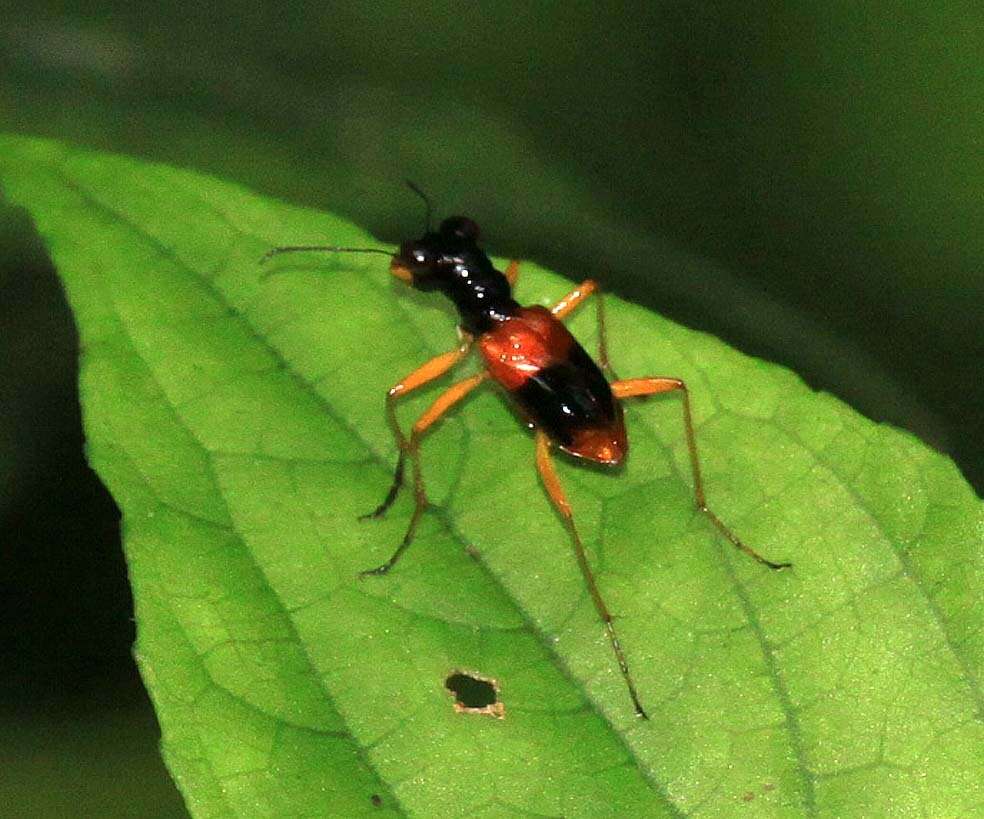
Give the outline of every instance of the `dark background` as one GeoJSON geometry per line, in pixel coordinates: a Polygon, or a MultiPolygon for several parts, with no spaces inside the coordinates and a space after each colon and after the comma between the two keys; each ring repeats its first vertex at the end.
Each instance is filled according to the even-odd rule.
{"type": "MultiPolygon", "coordinates": [[[[814,387],[833,392],[870,417],[905,427],[953,457],[978,490],[984,485],[984,320],[984,60],[984,14],[973,4],[910,3],[898,9],[853,3],[650,3],[590,4],[330,2],[101,3],[98,14],[48,0],[8,0],[0,8],[0,130],[42,135],[213,173],[278,197],[344,214],[390,243],[419,232],[423,210],[401,184],[409,176],[430,192],[440,212],[466,212],[480,222],[493,253],[534,259],[574,278],[597,277],[610,289],[757,355],[791,366],[814,387]]],[[[26,215],[0,202],[0,752],[0,799],[5,815],[181,816],[181,804],[156,754],[157,726],[129,655],[134,629],[114,504],[85,465],[75,385],[77,340],[56,276],[26,215]]]]}

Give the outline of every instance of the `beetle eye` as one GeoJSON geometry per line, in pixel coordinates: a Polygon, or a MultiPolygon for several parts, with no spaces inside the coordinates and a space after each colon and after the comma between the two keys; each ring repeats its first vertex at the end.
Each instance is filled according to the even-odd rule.
{"type": "Polygon", "coordinates": [[[406,242],[401,246],[399,255],[404,261],[405,264],[421,267],[429,266],[433,261],[433,255],[429,249],[418,242],[406,242]]]}
{"type": "Polygon", "coordinates": [[[456,217],[451,217],[443,221],[440,228],[441,232],[447,235],[452,235],[459,239],[467,241],[474,241],[478,239],[480,231],[478,226],[472,219],[465,217],[458,216],[456,217]]]}

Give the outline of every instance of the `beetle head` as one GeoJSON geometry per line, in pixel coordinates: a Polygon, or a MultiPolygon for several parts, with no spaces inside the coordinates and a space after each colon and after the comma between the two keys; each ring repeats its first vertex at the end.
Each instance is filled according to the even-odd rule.
{"type": "Polygon", "coordinates": [[[390,272],[402,281],[420,290],[434,290],[449,280],[450,276],[478,250],[477,243],[479,229],[476,223],[467,217],[455,216],[442,221],[437,231],[428,231],[419,239],[402,243],[397,253],[392,257],[390,272]]]}

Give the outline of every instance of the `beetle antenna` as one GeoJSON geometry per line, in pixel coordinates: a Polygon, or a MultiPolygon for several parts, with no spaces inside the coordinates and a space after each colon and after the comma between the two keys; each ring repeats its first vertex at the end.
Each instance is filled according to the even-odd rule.
{"type": "MultiPolygon", "coordinates": [[[[311,251],[324,252],[363,253],[377,253],[386,255],[392,257],[392,252],[383,249],[373,248],[358,248],[331,246],[284,246],[273,248],[265,253],[260,260],[261,265],[267,262],[270,258],[285,253],[311,251]]],[[[275,271],[269,269],[261,278],[262,281],[274,274],[275,271]]]]}
{"type": "Polygon", "coordinates": [[[363,253],[377,253],[392,256],[392,252],[384,249],[376,248],[359,248],[332,246],[283,246],[273,248],[265,253],[260,260],[260,264],[264,263],[272,257],[283,253],[315,251],[320,252],[340,252],[363,253]]]}
{"type": "Polygon", "coordinates": [[[425,232],[431,232],[432,214],[432,205],[428,196],[411,180],[405,180],[408,187],[423,200],[426,208],[426,215],[425,232]]]}

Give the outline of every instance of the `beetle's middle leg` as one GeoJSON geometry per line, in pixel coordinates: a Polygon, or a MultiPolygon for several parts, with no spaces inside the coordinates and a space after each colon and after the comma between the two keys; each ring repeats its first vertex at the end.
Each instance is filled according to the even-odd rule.
{"type": "Polygon", "coordinates": [[[389,560],[377,567],[360,572],[360,576],[386,574],[396,563],[413,540],[417,525],[428,503],[421,471],[420,456],[420,440],[424,432],[473,390],[488,378],[488,373],[482,372],[454,384],[441,394],[414,425],[405,450],[412,463],[414,481],[415,507],[403,539],[389,560]]]}
{"type": "Polygon", "coordinates": [[[388,421],[398,446],[398,458],[392,484],[382,503],[373,511],[360,516],[360,520],[380,517],[388,510],[395,500],[403,484],[405,460],[409,443],[400,426],[395,411],[396,402],[402,397],[447,373],[466,356],[471,347],[473,339],[465,335],[459,348],[434,357],[388,390],[386,401],[386,412],[388,421]]]}

